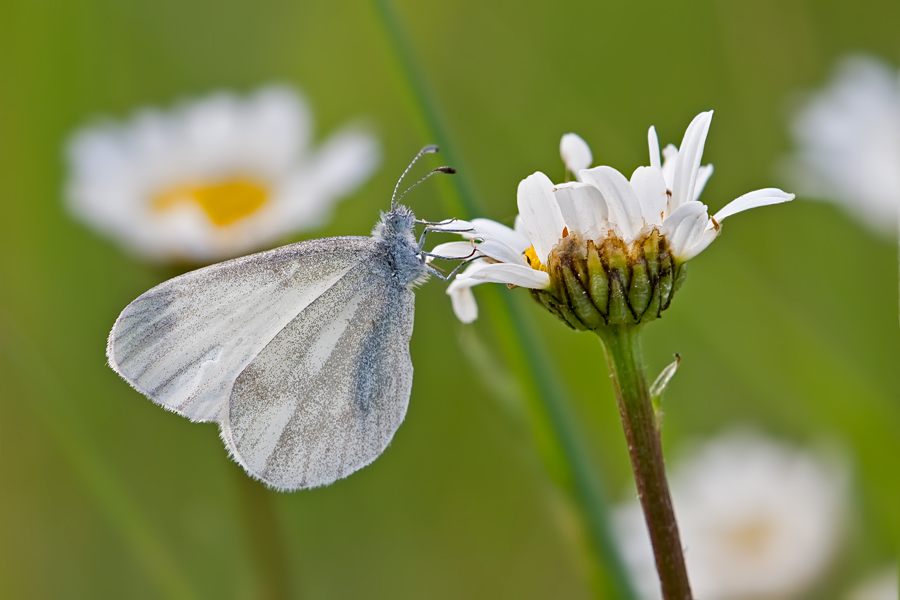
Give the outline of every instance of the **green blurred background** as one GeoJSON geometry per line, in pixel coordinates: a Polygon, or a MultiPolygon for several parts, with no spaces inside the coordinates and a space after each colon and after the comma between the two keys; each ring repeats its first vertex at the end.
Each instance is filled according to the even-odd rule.
{"type": "MultiPolygon", "coordinates": [[[[121,308],[169,274],[127,257],[120,249],[71,219],[62,208],[62,144],[71,131],[99,113],[124,118],[136,109],[222,89],[247,90],[271,81],[291,82],[305,92],[315,112],[319,138],[357,115],[371,122],[384,144],[386,161],[378,175],[339,207],[334,221],[309,237],[367,233],[388,202],[396,177],[426,139],[419,113],[374,6],[366,2],[143,0],[8,0],[0,4],[0,580],[2,598],[197,597],[253,598],[285,592],[308,598],[585,598],[593,593],[584,538],[570,503],[549,474],[528,430],[520,390],[529,384],[520,364],[486,382],[472,361],[508,369],[489,318],[464,327],[455,320],[442,284],[434,280],[417,293],[417,320],[411,348],[416,374],[408,416],[386,453],[370,467],[328,488],[290,494],[265,491],[228,459],[214,425],[197,425],[161,409],[132,390],[105,365],[105,336],[121,308]],[[268,577],[281,561],[289,575],[285,582],[268,577]]],[[[790,149],[785,128],[792,94],[824,84],[835,60],[848,51],[868,51],[897,63],[900,2],[803,0],[551,3],[426,3],[398,0],[395,6],[465,171],[492,219],[512,220],[517,181],[538,168],[560,180],[559,135],[576,130],[592,145],[596,162],[626,171],[646,162],[646,129],[655,123],[662,142],[678,142],[690,119],[701,110],[717,110],[704,158],[717,169],[702,198],[713,211],[746,191],[778,184],[775,161],[790,149]]],[[[645,349],[651,374],[681,353],[683,364],[666,397],[665,451],[739,423],[800,444],[827,441],[847,452],[852,469],[852,530],[821,598],[842,597],[848,586],[896,556],[900,525],[897,240],[874,237],[829,204],[800,201],[735,217],[713,247],[692,262],[688,280],[670,311],[646,330],[645,349]]],[[[520,300],[565,387],[593,463],[615,502],[632,495],[627,450],[596,336],[569,331],[518,291],[494,290],[520,300]]],[[[443,197],[454,183],[424,186],[408,199],[420,217],[449,217],[443,197]]]]}

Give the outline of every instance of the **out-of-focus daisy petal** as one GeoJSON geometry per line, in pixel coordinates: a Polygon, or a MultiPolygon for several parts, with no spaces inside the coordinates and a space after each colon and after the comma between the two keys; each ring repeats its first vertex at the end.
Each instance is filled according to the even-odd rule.
{"type": "Polygon", "coordinates": [[[609,221],[619,227],[626,242],[633,240],[643,226],[643,219],[641,207],[639,200],[629,181],[619,172],[611,167],[605,166],[600,166],[581,172],[582,181],[596,186],[601,192],[609,210],[609,221]]]}
{"type": "Polygon", "coordinates": [[[654,225],[661,225],[663,221],[668,199],[665,181],[659,168],[652,166],[650,167],[637,167],[632,176],[630,182],[639,200],[643,217],[647,223],[654,225]]]}
{"type": "Polygon", "coordinates": [[[686,260],[684,256],[707,226],[708,218],[705,206],[701,202],[693,201],[679,206],[665,221],[664,226],[667,232],[666,237],[673,255],[680,260],[686,260]]]}
{"type": "Polygon", "coordinates": [[[764,206],[786,202],[795,198],[794,194],[787,193],[777,188],[767,188],[750,192],[739,197],[728,204],[714,215],[713,219],[718,222],[722,222],[726,218],[737,213],[754,208],[764,206]]]}
{"type": "Polygon", "coordinates": [[[872,56],[851,55],[841,59],[835,68],[832,78],[825,88],[810,95],[792,118],[791,131],[798,150],[784,166],[790,180],[805,198],[830,200],[877,232],[892,237],[897,237],[897,218],[900,201],[900,76],[896,66],[872,56]]]}
{"type": "Polygon", "coordinates": [[[544,289],[549,285],[550,279],[546,272],[533,269],[527,266],[511,264],[490,264],[469,273],[461,274],[463,282],[470,279],[483,282],[505,283],[533,289],[544,289]]]}
{"type": "Polygon", "coordinates": [[[670,213],[685,203],[694,200],[694,189],[705,143],[712,117],[714,111],[707,111],[699,114],[693,119],[686,131],[677,154],[672,192],[672,197],[669,207],[670,213]]]}
{"type": "Polygon", "coordinates": [[[552,190],[554,186],[548,177],[543,172],[537,172],[521,181],[518,187],[517,198],[519,213],[522,217],[524,227],[539,259],[542,264],[546,264],[548,255],[553,246],[557,244],[566,226],[552,190]]]}
{"type": "Polygon", "coordinates": [[[554,192],[566,223],[569,228],[587,239],[597,239],[608,226],[608,209],[606,203],[599,189],[590,184],[574,182],[576,183],[558,184],[554,192]]]}
{"type": "MultiPolygon", "coordinates": [[[[670,483],[673,503],[678,507],[679,523],[691,585],[697,598],[803,598],[828,576],[827,571],[841,546],[846,500],[846,472],[841,463],[775,442],[747,432],[735,432],[705,443],[671,469],[670,483]]],[[[614,520],[626,563],[643,598],[659,598],[660,594],[651,545],[637,502],[632,502],[614,511],[614,520]]]]}
{"type": "Polygon", "coordinates": [[[693,200],[698,200],[714,170],[712,163],[700,167],[698,173],[694,191],[694,195],[693,200]]]}
{"type": "Polygon", "coordinates": [[[297,228],[319,226],[330,216],[337,199],[346,195],[370,177],[381,161],[380,147],[370,135],[354,129],[349,129],[331,136],[318,152],[308,158],[308,163],[292,177],[287,193],[293,200],[284,204],[282,227],[285,234],[297,228]]]}
{"type": "Polygon", "coordinates": [[[168,111],[142,110],[126,123],[91,126],[74,134],[68,148],[70,176],[66,186],[68,205],[76,216],[111,237],[130,250],[152,260],[203,263],[233,257],[275,242],[289,234],[318,226],[326,219],[338,197],[348,194],[370,175],[380,160],[378,143],[367,133],[348,130],[331,137],[320,149],[310,147],[311,121],[305,99],[285,86],[271,86],[247,97],[221,93],[183,103],[168,111]]]}
{"type": "Polygon", "coordinates": [[[562,136],[560,143],[560,153],[568,171],[576,175],[583,169],[589,168],[593,160],[591,151],[587,143],[579,136],[573,133],[567,133],[562,136]]]}

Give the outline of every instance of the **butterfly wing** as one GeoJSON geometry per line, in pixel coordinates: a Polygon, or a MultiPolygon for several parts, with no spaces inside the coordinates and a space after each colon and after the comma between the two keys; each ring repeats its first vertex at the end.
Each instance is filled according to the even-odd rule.
{"type": "Polygon", "coordinates": [[[213,265],[166,281],[137,298],[121,313],[110,334],[107,351],[110,366],[135,388],[155,402],[194,421],[220,421],[225,418],[233,384],[240,374],[293,319],[351,272],[367,269],[367,263],[377,258],[378,244],[369,237],[346,237],[307,241],[213,265]]]}
{"type": "Polygon", "coordinates": [[[375,259],[369,270],[352,270],[298,314],[258,355],[237,378],[232,393],[228,418],[222,422],[222,436],[237,461],[251,474],[276,488],[293,490],[329,484],[369,464],[383,452],[405,416],[411,389],[413,369],[408,348],[413,327],[414,293],[383,274],[387,269],[383,253],[375,259]]]}

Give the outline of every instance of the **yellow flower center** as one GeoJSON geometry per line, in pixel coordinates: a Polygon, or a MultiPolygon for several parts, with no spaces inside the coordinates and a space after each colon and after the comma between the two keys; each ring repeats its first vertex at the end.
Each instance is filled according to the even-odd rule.
{"type": "Polygon", "coordinates": [[[231,179],[210,184],[193,186],[187,185],[174,188],[161,194],[154,199],[152,205],[155,210],[164,211],[184,202],[196,202],[205,212],[214,225],[221,227],[229,225],[258,211],[269,200],[269,189],[260,182],[247,179],[231,179]]]}
{"type": "Polygon", "coordinates": [[[547,272],[547,268],[543,265],[537,256],[533,246],[525,250],[525,255],[526,259],[529,264],[533,269],[542,271],[547,272]]]}

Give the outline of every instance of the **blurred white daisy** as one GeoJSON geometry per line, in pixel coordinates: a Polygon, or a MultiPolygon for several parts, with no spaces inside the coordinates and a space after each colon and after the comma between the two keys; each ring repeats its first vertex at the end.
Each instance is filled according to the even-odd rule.
{"type": "Polygon", "coordinates": [[[803,196],[831,200],[875,231],[896,236],[900,206],[900,75],[896,69],[872,57],[852,56],[844,59],[838,64],[831,81],[822,91],[810,95],[793,117],[790,129],[797,146],[796,154],[785,163],[787,175],[803,196]]]}
{"type": "Polygon", "coordinates": [[[898,579],[898,570],[895,562],[894,565],[885,570],[862,583],[849,594],[848,600],[897,600],[900,596],[900,579],[898,579]]]}
{"type": "Polygon", "coordinates": [[[433,253],[466,257],[475,249],[482,258],[458,275],[448,289],[457,315],[464,323],[475,319],[478,311],[470,287],[485,282],[494,282],[540,290],[551,289],[552,278],[548,268],[550,252],[574,240],[583,245],[589,242],[598,248],[612,239],[630,254],[655,232],[662,238],[662,254],[671,255],[678,265],[701,253],[719,235],[724,218],[751,208],[788,201],[794,196],[774,188],[758,190],[739,197],[710,218],[706,206],[697,200],[712,173],[712,165],[701,166],[701,158],[712,115],[711,111],[699,114],[687,128],[680,150],[671,144],[664,149],[662,162],[655,128],[651,127],[648,134],[650,166],[636,168],[630,180],[609,166],[588,167],[593,157],[587,144],[575,134],[565,134],[560,143],[561,156],[568,170],[575,172],[578,181],[554,185],[544,173],[536,172],[518,185],[517,199],[519,212],[513,228],[485,219],[472,220],[473,231],[464,234],[470,243],[453,242],[435,247],[433,253]]]}
{"type": "MultiPolygon", "coordinates": [[[[746,432],[734,432],[712,440],[674,467],[670,480],[673,502],[676,508],[689,576],[696,596],[705,600],[790,598],[807,589],[821,576],[835,554],[841,538],[845,490],[845,474],[842,467],[812,455],[746,432]]],[[[654,558],[640,505],[635,501],[617,509],[613,515],[623,555],[643,598],[661,598],[654,558]]]]}
{"type": "Polygon", "coordinates": [[[74,133],[68,145],[69,178],[66,187],[67,205],[78,218],[112,238],[131,251],[147,259],[203,263],[229,258],[270,244],[289,234],[321,226],[328,218],[336,201],[354,190],[371,175],[381,159],[379,145],[371,135],[353,127],[337,132],[317,148],[312,146],[312,122],[306,101],[290,88],[274,85],[242,98],[224,92],[181,104],[169,111],[143,110],[125,123],[101,122],[74,133]]]}

